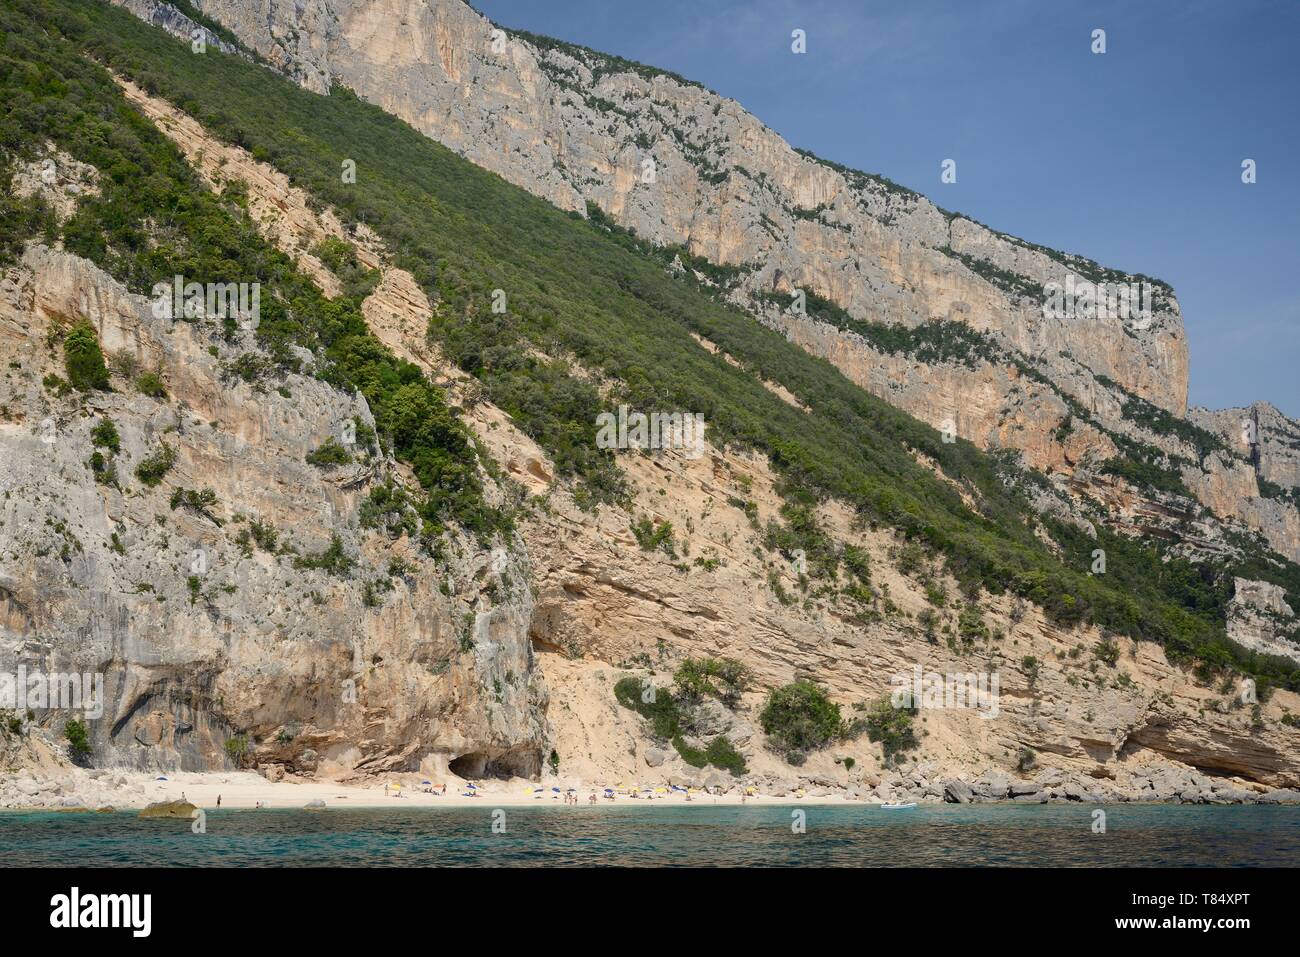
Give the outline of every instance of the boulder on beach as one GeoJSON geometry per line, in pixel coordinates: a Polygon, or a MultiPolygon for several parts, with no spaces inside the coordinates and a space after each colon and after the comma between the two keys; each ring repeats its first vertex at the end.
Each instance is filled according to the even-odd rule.
{"type": "Polygon", "coordinates": [[[1258,803],[1265,804],[1284,804],[1300,803],[1300,791],[1293,789],[1275,789],[1259,796],[1257,799],[1258,803]]]}
{"type": "Polygon", "coordinates": [[[960,779],[950,779],[944,782],[944,790],[943,794],[945,802],[963,804],[970,803],[973,795],[971,787],[960,779]]]}
{"type": "Polygon", "coordinates": [[[326,802],[321,799],[315,799],[308,802],[304,807],[304,809],[313,810],[324,809],[326,806],[326,802]]]}
{"type": "Polygon", "coordinates": [[[186,801],[177,800],[152,803],[141,810],[138,816],[142,818],[177,818],[190,819],[194,812],[198,810],[196,806],[186,801]]]}

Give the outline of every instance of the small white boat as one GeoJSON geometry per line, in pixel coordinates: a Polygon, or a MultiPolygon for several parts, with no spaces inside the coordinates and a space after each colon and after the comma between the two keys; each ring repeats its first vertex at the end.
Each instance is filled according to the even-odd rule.
{"type": "Polygon", "coordinates": [[[881,809],[890,810],[894,810],[909,809],[917,807],[916,802],[888,802],[880,805],[881,809]]]}

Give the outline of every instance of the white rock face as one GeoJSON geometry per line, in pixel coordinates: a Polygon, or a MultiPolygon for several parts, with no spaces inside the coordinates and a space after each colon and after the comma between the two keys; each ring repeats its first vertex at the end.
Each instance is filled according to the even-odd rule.
{"type": "MultiPolygon", "coordinates": [[[[1067,475],[1116,455],[1115,433],[1197,462],[1182,442],[1125,418],[1126,405],[1134,395],[1178,416],[1186,413],[1188,355],[1181,314],[1172,290],[1153,280],[1154,311],[1148,319],[1048,317],[1043,286],[1075,276],[1113,282],[1142,281],[989,229],[890,182],[802,155],[736,103],[687,80],[546,38],[502,32],[461,0],[201,0],[195,5],[304,87],[321,94],[339,82],[478,164],[565,209],[584,211],[591,202],[617,223],[657,243],[682,244],[695,254],[736,270],[729,296],[812,353],[830,360],[858,384],[936,427],[952,421],[957,435],[988,449],[1018,448],[1035,469],[1067,475]],[[953,320],[989,337],[998,354],[962,363],[888,354],[853,332],[776,309],[764,296],[800,290],[823,297],[855,319],[918,327],[934,319],[953,320]]],[[[1265,500],[1228,463],[1207,462],[1186,479],[1195,496],[1222,518],[1234,518],[1263,533],[1274,550],[1300,561],[1300,510],[1293,501],[1265,500]]],[[[161,18],[155,0],[115,0],[182,35],[174,17],[161,18]]],[[[1300,469],[1282,466],[1274,482],[1293,486],[1300,469]]]]}
{"type": "Polygon", "coordinates": [[[858,318],[916,326],[935,317],[958,319],[1052,365],[1060,352],[1175,414],[1186,407],[1187,349],[1178,303],[1167,289],[1157,290],[1157,309],[1147,329],[1118,319],[1045,319],[1041,295],[1021,296],[986,276],[998,269],[1017,274],[1027,290],[1090,268],[1086,261],[1041,249],[940,209],[927,199],[882,180],[803,156],[734,101],[678,78],[647,69],[634,71],[597,53],[513,35],[494,38],[494,25],[459,0],[202,0],[197,5],[306,87],[321,93],[340,82],[463,155],[563,208],[581,211],[592,201],[620,224],[655,242],[682,244],[715,263],[743,268],[746,296],[792,286],[822,295],[858,318]]]}
{"type": "Polygon", "coordinates": [[[1300,661],[1300,645],[1287,637],[1287,633],[1295,629],[1295,613],[1285,599],[1284,589],[1271,583],[1235,578],[1235,594],[1228,606],[1228,633],[1230,637],[1247,647],[1265,654],[1285,656],[1300,661]]]}
{"type": "MultiPolygon", "coordinates": [[[[949,672],[977,667],[970,655],[927,643],[914,624],[931,607],[923,584],[894,567],[889,532],[856,529],[846,509],[828,502],[822,516],[834,536],[866,547],[895,610],[869,621],[844,604],[786,605],[772,596],[758,529],[728,499],[752,496],[760,524],[775,516],[781,502],[766,461],[711,449],[702,459],[626,456],[636,496],[634,508],[583,512],[561,486],[543,452],[488,403],[468,404],[465,416],[503,470],[549,501],[521,522],[522,546],[489,599],[488,556],[467,542],[446,570],[420,560],[379,609],[367,608],[361,587],[231,543],[235,513],[273,523],[306,552],[321,549],[335,533],[365,569],[379,569],[389,553],[353,523],[359,498],[394,466],[322,475],[302,461],[341,416],[370,417],[364,404],[305,377],[289,381],[290,398],[224,382],[219,363],[187,329],[159,330],[145,307],[84,260],[35,246],[0,291],[0,354],[20,362],[24,374],[0,382],[0,444],[14,471],[1,473],[0,667],[34,656],[109,674],[108,718],[91,732],[106,762],[144,767],[223,765],[222,744],[234,729],[251,729],[265,773],[335,775],[406,769],[533,773],[553,743],[565,768],[592,779],[655,772],[661,781],[711,779],[667,747],[650,747],[639,717],[614,702],[613,682],[651,659],[660,674],[690,654],[738,657],[761,689],[808,675],[847,706],[888,693],[890,676],[920,665],[949,672]],[[92,411],[119,421],[127,470],[164,439],[179,451],[170,487],[217,488],[223,525],[168,504],[166,491],[122,493],[96,483],[86,466],[90,421],[42,392],[41,376],[58,368],[43,338],[58,317],[91,319],[106,347],[159,367],[177,401],[164,405],[124,391],[94,397],[92,411]],[[637,549],[628,524],[646,514],[688,530],[693,551],[679,560],[637,549]],[[208,552],[210,570],[193,599],[183,564],[195,548],[208,552]],[[356,680],[359,704],[346,709],[337,689],[356,680]],[[53,449],[40,441],[45,419],[54,423],[53,449]]],[[[752,263],[742,294],[804,284],[861,315],[911,323],[948,315],[995,334],[1007,349],[1040,356],[1092,413],[1130,434],[1115,391],[1099,383],[1093,369],[1177,412],[1185,395],[1186,350],[1172,297],[1149,331],[1097,330],[1046,321],[940,247],[1045,281],[1060,260],[941,212],[923,199],[801,157],[734,104],[678,81],[599,70],[564,53],[509,40],[504,67],[493,60],[489,25],[460,2],[205,0],[197,4],[314,90],[338,79],[557,203],[580,209],[590,197],[621,222],[661,241],[683,241],[721,263],[752,263]],[[653,133],[659,179],[641,184],[636,135],[653,133]],[[713,147],[676,146],[676,123],[724,138],[713,147]]],[[[843,746],[859,760],[852,773],[828,750],[797,770],[764,748],[758,689],[727,720],[757,779],[788,792],[806,781],[941,801],[948,778],[967,782],[989,767],[977,793],[994,799],[1025,748],[1056,768],[1018,796],[1037,801],[1094,795],[1083,775],[1131,777],[1148,764],[1174,762],[1286,788],[1300,783],[1296,738],[1278,719],[1300,699],[1282,690],[1268,703],[1262,730],[1245,713],[1214,710],[1215,690],[1201,687],[1154,646],[1123,641],[1119,663],[1092,671],[1088,650],[1104,637],[1092,629],[1060,629],[1005,596],[984,596],[989,627],[1004,635],[978,648],[978,665],[1003,675],[1001,710],[993,721],[967,711],[925,714],[925,761],[902,776],[883,766],[865,735],[843,746]],[[1029,655],[1043,664],[1032,677],[1016,664],[1029,655]]],[[[831,327],[764,314],[797,341],[924,418],[957,404],[982,444],[1023,447],[1035,461],[1067,473],[1108,454],[1106,434],[1079,424],[1053,445],[1043,437],[1069,414],[1060,394],[1003,362],[919,364],[878,354],[831,327]]],[[[394,268],[363,309],[377,337],[432,375],[454,378],[427,353],[423,293],[394,268]]],[[[221,153],[225,175],[246,180],[255,209],[279,204],[285,219],[267,228],[282,250],[336,229],[264,167],[221,153]]],[[[1136,528],[1182,517],[1117,485],[1078,477],[1136,528]]],[[[218,161],[218,146],[179,122],[170,128],[197,167],[218,161]]],[[[1226,500],[1250,483],[1250,468],[1233,460],[1222,467],[1226,500]]],[[[1199,778],[1171,772],[1169,796],[1203,791],[1199,778]]],[[[1172,451],[1181,439],[1143,436],[1172,451]]]]}
{"type": "MultiPolygon", "coordinates": [[[[11,373],[0,380],[0,449],[0,670],[103,674],[103,714],[86,722],[99,761],[142,768],[215,768],[228,763],[224,744],[237,733],[252,736],[251,757],[325,775],[391,767],[441,769],[462,756],[530,772],[541,768],[543,689],[535,679],[528,635],[533,603],[517,558],[488,598],[487,554],[467,541],[445,569],[400,541],[357,527],[356,512],[372,486],[395,472],[391,462],[377,461],[322,471],[304,460],[348,418],[374,426],[364,399],[343,394],[312,377],[289,376],[286,396],[229,379],[203,333],[152,316],[149,301],[128,292],[86,259],[35,245],[0,283],[0,355],[11,373]],[[60,354],[45,345],[54,325],[82,319],[92,322],[106,353],[130,355],[141,369],[157,369],[171,395],[167,402],[145,397],[118,379],[115,391],[61,397],[42,386],[42,377],[62,371],[60,354]],[[303,555],[322,552],[336,535],[357,566],[346,578],[295,566],[292,556],[237,541],[253,520],[278,528],[280,545],[292,544],[303,555]],[[112,419],[120,435],[117,486],[94,479],[90,430],[101,419],[112,419]],[[175,450],[175,462],[158,488],[148,489],[131,475],[136,465],[165,446],[175,450]],[[381,577],[396,555],[411,563],[378,607],[366,601],[365,582],[381,577]],[[180,488],[214,490],[217,503],[205,511],[171,506],[170,495],[180,488]]],[[[40,727],[57,718],[42,712],[40,727]]]]}
{"type": "MultiPolygon", "coordinates": [[[[1146,281],[988,229],[888,181],[802,155],[735,102],[679,77],[543,38],[502,32],[461,0],[200,0],[197,6],[306,88],[322,93],[339,82],[473,161],[563,208],[583,212],[591,202],[614,221],[657,243],[685,245],[692,253],[737,270],[729,296],[809,351],[830,360],[861,386],[936,426],[951,419],[958,435],[986,448],[1016,448],[1038,469],[1066,474],[1116,454],[1109,430],[1185,456],[1179,442],[1125,419],[1125,403],[1134,395],[1178,416],[1186,413],[1188,357],[1181,312],[1171,289],[1153,280],[1154,311],[1148,319],[1048,317],[1042,288],[1072,275],[1110,282],[1146,281]],[[964,364],[886,354],[850,331],[776,310],[761,297],[800,289],[825,298],[856,319],[918,327],[934,319],[955,320],[990,338],[1001,355],[964,364]],[[1078,421],[1081,407],[1097,424],[1078,421]]],[[[1267,502],[1238,482],[1230,492],[1212,462],[1189,484],[1220,517],[1238,519],[1263,533],[1279,552],[1300,560],[1300,512],[1292,502],[1267,502]]],[[[1294,464],[1277,467],[1275,482],[1293,486],[1300,472],[1294,464]]]]}

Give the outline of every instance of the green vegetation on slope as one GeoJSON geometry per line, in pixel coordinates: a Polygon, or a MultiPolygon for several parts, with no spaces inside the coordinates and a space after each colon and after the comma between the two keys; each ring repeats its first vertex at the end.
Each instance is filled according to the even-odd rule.
{"type": "MultiPolygon", "coordinates": [[[[165,48],[179,56],[178,65],[201,71],[217,61],[268,77],[272,74],[247,62],[212,52],[201,56],[120,11],[94,6],[76,10],[68,3],[24,2],[6,6],[0,16],[0,117],[0,151],[10,157],[32,160],[47,139],[101,171],[101,195],[86,199],[62,232],[67,249],[93,260],[137,292],[148,295],[154,283],[180,275],[188,282],[260,282],[262,290],[258,339],[275,362],[244,352],[231,367],[251,382],[271,371],[302,371],[297,347],[315,353],[320,376],[338,388],[364,394],[387,443],[414,471],[426,493],[420,509],[430,535],[452,520],[485,536],[508,525],[507,517],[484,505],[476,455],[468,432],[418,367],[398,359],[370,333],[360,311],[359,294],[330,301],[287,258],[261,239],[236,198],[211,196],[176,149],[154,126],[128,105],[108,73],[81,52],[97,31],[111,29],[94,21],[101,13],[124,36],[166,40],[165,48]]],[[[105,388],[108,376],[92,328],[75,326],[66,339],[68,370],[76,389],[105,388]]],[[[166,450],[140,464],[135,473],[145,484],[156,485],[171,464],[166,450]]],[[[226,345],[236,342],[233,320],[226,320],[226,345]]],[[[368,288],[358,277],[345,271],[344,279],[368,288]]]]}
{"type": "Polygon", "coordinates": [[[576,477],[590,501],[618,500],[624,493],[613,455],[595,447],[595,415],[621,400],[639,409],[702,412],[712,440],[761,450],[780,473],[788,500],[805,505],[833,496],[946,557],[948,569],[966,584],[1053,598],[1053,606],[1085,609],[1081,619],[1165,644],[1173,657],[1226,660],[1262,679],[1300,687],[1300,673],[1289,663],[1261,658],[1227,642],[1220,619],[1184,609],[1162,586],[1147,557],[1134,554],[1126,588],[1113,576],[1087,576],[1090,549],[1059,561],[1035,535],[1022,497],[1005,485],[994,460],[963,441],[944,443],[936,431],[855,387],[829,363],[810,356],[738,310],[715,300],[639,251],[636,240],[557,209],[466,161],[344,89],[318,98],[267,70],[212,51],[202,56],[115,8],[56,0],[18,0],[7,9],[5,109],[22,129],[53,137],[77,157],[106,170],[114,185],[70,226],[70,244],[141,287],[161,275],[211,270],[210,246],[279,284],[278,313],[264,318],[259,334],[271,348],[304,342],[322,351],[337,382],[367,390],[381,424],[437,502],[477,508],[471,455],[440,395],[369,337],[353,300],[329,304],[216,200],[197,195],[192,179],[145,121],[103,91],[107,77],[71,51],[84,50],[186,109],[215,133],[281,168],[321,201],[374,228],[438,303],[430,332],[447,354],[482,382],[488,395],[549,451],[562,474],[576,477]],[[966,507],[957,491],[915,462],[910,450],[922,452],[967,486],[980,503],[979,515],[966,507]],[[609,399],[540,350],[550,357],[572,355],[616,384],[609,399]],[[163,254],[143,241],[145,209],[181,237],[163,254]],[[806,414],[773,396],[759,380],[779,381],[812,411],[806,414]],[[690,331],[706,337],[743,364],[737,369],[693,342],[690,331]],[[78,131],[87,106],[105,128],[99,140],[78,131]],[[491,311],[494,289],[508,295],[507,314],[491,311]],[[339,176],[345,160],[356,161],[356,183],[339,176]],[[8,47],[15,42],[30,47],[15,58],[8,47]],[[214,245],[204,229],[229,235],[214,245]],[[129,149],[105,147],[127,136],[129,149]],[[192,210],[215,210],[196,222],[192,210]],[[152,163],[141,169],[137,149],[152,163]]]}

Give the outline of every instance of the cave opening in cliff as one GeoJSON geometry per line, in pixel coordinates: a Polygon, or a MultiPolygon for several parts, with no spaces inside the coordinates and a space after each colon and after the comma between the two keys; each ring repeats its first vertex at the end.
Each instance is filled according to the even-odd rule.
{"type": "Polygon", "coordinates": [[[451,760],[448,766],[450,772],[462,778],[470,780],[488,778],[510,779],[515,777],[536,778],[541,772],[542,762],[541,751],[535,748],[516,748],[500,752],[486,751],[469,752],[451,760]]]}

